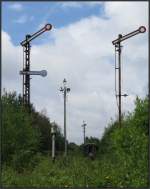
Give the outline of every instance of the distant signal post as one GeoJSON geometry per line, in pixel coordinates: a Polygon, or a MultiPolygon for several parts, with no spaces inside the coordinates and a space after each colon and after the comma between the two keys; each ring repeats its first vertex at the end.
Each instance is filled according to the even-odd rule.
{"type": "Polygon", "coordinates": [[[112,42],[112,43],[115,47],[115,53],[117,50],[118,54],[118,67],[116,67],[114,68],[118,70],[118,88],[119,94],[116,94],[116,97],[119,97],[119,104],[118,108],[119,112],[119,125],[121,128],[122,124],[122,120],[121,105],[121,97],[123,96],[125,97],[129,95],[125,94],[122,95],[121,88],[121,49],[122,45],[121,47],[121,42],[138,34],[146,32],[146,30],[145,26],[140,26],[138,29],[130,33],[123,36],[122,34],[119,34],[117,39],[113,41],[112,42]]]}

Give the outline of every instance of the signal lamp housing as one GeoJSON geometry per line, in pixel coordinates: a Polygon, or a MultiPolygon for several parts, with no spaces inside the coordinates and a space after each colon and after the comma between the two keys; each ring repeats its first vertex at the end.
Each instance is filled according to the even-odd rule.
{"type": "Polygon", "coordinates": [[[52,29],[52,25],[50,24],[46,24],[45,26],[45,30],[47,30],[47,31],[52,29]]]}
{"type": "Polygon", "coordinates": [[[139,28],[139,32],[142,33],[146,32],[146,27],[144,26],[140,26],[139,28]]]}
{"type": "Polygon", "coordinates": [[[67,92],[70,92],[70,88],[67,88],[67,92]]]}

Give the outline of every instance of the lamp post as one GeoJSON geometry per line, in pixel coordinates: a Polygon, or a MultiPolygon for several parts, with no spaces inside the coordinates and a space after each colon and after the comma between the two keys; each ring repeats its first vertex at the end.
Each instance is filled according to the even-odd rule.
{"type": "Polygon", "coordinates": [[[60,87],[60,91],[63,93],[64,99],[64,141],[65,139],[64,143],[65,147],[65,151],[64,155],[66,158],[67,154],[67,141],[66,126],[66,99],[67,93],[71,92],[70,91],[70,88],[67,87],[67,82],[65,78],[63,81],[63,87],[60,87]]]}

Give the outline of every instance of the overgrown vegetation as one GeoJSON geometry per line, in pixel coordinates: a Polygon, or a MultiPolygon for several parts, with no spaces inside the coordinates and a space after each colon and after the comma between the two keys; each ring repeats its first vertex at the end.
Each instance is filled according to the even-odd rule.
{"type": "Polygon", "coordinates": [[[51,159],[50,155],[51,149],[51,133],[50,135],[51,124],[50,120],[44,115],[35,111],[33,107],[30,115],[21,105],[21,97],[17,97],[16,93],[5,93],[2,98],[3,111],[2,140],[2,162],[3,164],[2,179],[3,186],[18,186],[51,187],[133,187],[148,187],[148,136],[149,132],[148,127],[148,97],[141,99],[137,98],[135,102],[135,107],[134,111],[123,117],[123,127],[119,128],[117,121],[112,121],[106,128],[103,136],[101,140],[92,137],[85,139],[89,142],[93,142],[97,144],[99,149],[96,157],[93,161],[83,155],[81,150],[83,145],[79,146],[74,143],[68,144],[69,154],[65,160],[62,153],[63,152],[64,140],[58,125],[56,124],[57,128],[56,149],[58,152],[55,164],[51,159]]]}
{"type": "MultiPolygon", "coordinates": [[[[51,124],[49,119],[44,115],[35,111],[32,106],[30,115],[22,105],[22,100],[20,96],[17,96],[15,92],[12,93],[5,93],[2,97],[2,160],[3,164],[9,165],[21,173],[27,166],[33,167],[37,160],[36,155],[37,153],[46,154],[51,150],[51,124]]],[[[56,128],[56,146],[58,151],[63,151],[63,137],[57,124],[55,124],[56,128]]]]}

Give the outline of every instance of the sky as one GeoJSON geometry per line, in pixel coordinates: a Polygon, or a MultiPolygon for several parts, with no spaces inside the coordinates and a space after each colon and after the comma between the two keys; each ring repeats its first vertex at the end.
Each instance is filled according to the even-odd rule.
{"type": "Polygon", "coordinates": [[[22,95],[22,77],[18,72],[22,70],[23,58],[23,50],[20,42],[24,40],[26,34],[33,34],[41,28],[47,23],[53,24],[52,30],[46,32],[31,42],[31,70],[39,71],[45,69],[48,73],[47,77],[31,76],[31,101],[37,110],[46,114],[49,118],[51,122],[55,121],[60,127],[63,133],[63,95],[60,91],[60,87],[63,86],[63,79],[66,78],[67,82],[67,86],[72,89],[67,95],[67,139],[80,145],[83,141],[83,128],[81,127],[83,120],[87,123],[86,130],[86,136],[101,138],[105,129],[111,121],[116,119],[118,115],[115,94],[115,58],[114,47],[111,42],[117,38],[118,34],[124,35],[137,29],[141,26],[145,26],[147,29],[146,33],[139,34],[123,42],[122,43],[122,94],[126,93],[130,96],[122,99],[122,109],[123,113],[131,112],[134,108],[134,103],[136,96],[144,98],[148,92],[148,2],[144,1],[133,2],[129,1],[125,2],[117,1],[93,2],[95,1],[79,2],[59,2],[28,2],[14,1],[10,2],[2,2],[2,29],[1,33],[2,37],[2,87],[9,91],[16,91],[22,95]]]}

